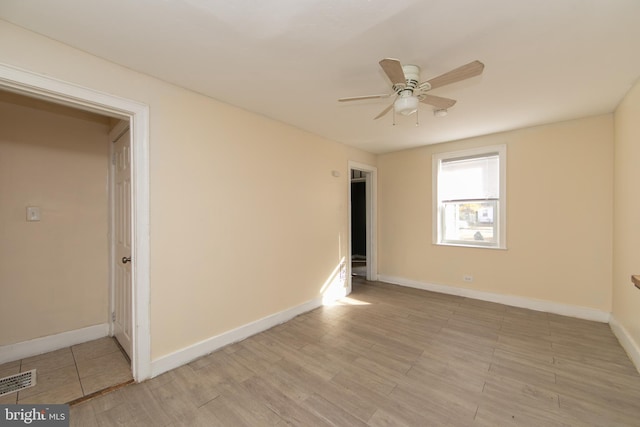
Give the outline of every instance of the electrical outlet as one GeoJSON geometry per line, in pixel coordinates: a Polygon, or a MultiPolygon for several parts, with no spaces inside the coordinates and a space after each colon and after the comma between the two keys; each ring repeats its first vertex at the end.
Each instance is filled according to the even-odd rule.
{"type": "Polygon", "coordinates": [[[473,276],[469,275],[464,275],[463,278],[464,281],[467,282],[472,282],[473,280],[473,276]]]}

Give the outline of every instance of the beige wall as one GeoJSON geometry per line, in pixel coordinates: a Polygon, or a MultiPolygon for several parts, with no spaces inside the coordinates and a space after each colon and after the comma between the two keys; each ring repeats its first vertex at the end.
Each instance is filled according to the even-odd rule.
{"type": "Polygon", "coordinates": [[[637,83],[616,110],[615,117],[615,161],[614,184],[614,252],[613,277],[613,317],[626,329],[637,351],[640,356],[640,290],[634,287],[630,280],[631,275],[640,273],[640,206],[638,168],[640,161],[640,83],[637,83]]]}
{"type": "Polygon", "coordinates": [[[375,157],[149,77],[118,66],[0,21],[0,61],[147,104],[150,108],[150,262],[151,299],[150,318],[152,360],[269,315],[320,297],[320,289],[347,252],[347,220],[348,160],[372,163],[375,157]],[[332,169],[341,172],[340,178],[332,177],[332,169]]]}
{"type": "Polygon", "coordinates": [[[427,283],[453,286],[591,308],[608,312],[611,308],[612,237],[613,120],[611,114],[509,132],[382,155],[378,158],[380,215],[379,268],[382,275],[427,283]],[[499,250],[438,246],[432,244],[432,154],[436,153],[494,144],[507,144],[507,250],[499,250]],[[463,281],[463,275],[472,275],[474,279],[471,283],[463,281]]]}
{"type": "Polygon", "coordinates": [[[107,217],[108,124],[105,118],[56,106],[52,107],[38,101],[27,101],[6,93],[0,93],[0,283],[2,295],[0,302],[0,346],[107,322],[108,304],[107,259],[107,217]],[[26,206],[38,206],[41,210],[41,222],[26,222],[26,206]]]}

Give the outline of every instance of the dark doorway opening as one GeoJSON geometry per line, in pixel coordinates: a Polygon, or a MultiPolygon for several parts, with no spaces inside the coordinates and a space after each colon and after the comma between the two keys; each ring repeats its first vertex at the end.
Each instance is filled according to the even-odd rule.
{"type": "Polygon", "coordinates": [[[351,242],[352,254],[351,252],[352,272],[352,276],[362,276],[366,277],[367,273],[367,233],[366,212],[367,208],[366,197],[366,172],[352,169],[351,172],[351,242]]]}

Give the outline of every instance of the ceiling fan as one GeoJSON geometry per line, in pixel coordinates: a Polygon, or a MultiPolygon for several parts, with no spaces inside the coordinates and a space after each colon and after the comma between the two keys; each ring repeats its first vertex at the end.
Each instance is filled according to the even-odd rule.
{"type": "Polygon", "coordinates": [[[378,62],[392,84],[393,93],[389,94],[372,95],[341,98],[337,101],[342,102],[391,97],[394,93],[396,97],[395,101],[374,118],[374,120],[384,116],[393,108],[395,112],[407,116],[417,111],[420,102],[436,107],[434,113],[442,112],[446,116],[446,110],[454,105],[456,101],[452,99],[431,95],[426,92],[433,89],[480,75],[483,71],[485,64],[476,60],[426,81],[420,83],[420,67],[415,65],[402,65],[398,59],[386,58],[378,62]]]}

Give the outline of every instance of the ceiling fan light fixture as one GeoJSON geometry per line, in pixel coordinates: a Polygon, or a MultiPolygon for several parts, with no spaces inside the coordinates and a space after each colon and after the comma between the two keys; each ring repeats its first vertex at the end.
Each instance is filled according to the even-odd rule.
{"type": "Polygon", "coordinates": [[[419,103],[418,97],[413,96],[402,96],[397,98],[397,99],[394,103],[394,111],[403,115],[407,116],[417,111],[419,103]]]}

